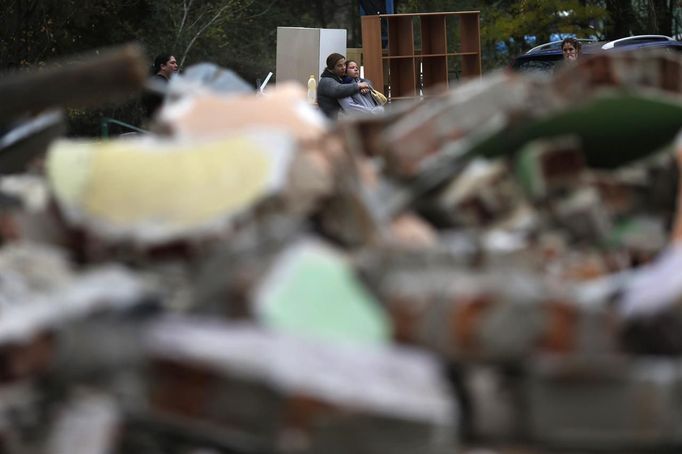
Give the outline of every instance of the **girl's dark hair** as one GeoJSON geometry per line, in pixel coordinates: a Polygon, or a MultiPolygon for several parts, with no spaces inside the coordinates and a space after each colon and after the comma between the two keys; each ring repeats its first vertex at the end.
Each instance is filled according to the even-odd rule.
{"type": "Polygon", "coordinates": [[[337,53],[332,53],[327,57],[326,61],[326,65],[328,69],[333,70],[336,63],[341,59],[345,59],[345,56],[342,55],[337,53]]]}
{"type": "Polygon", "coordinates": [[[154,60],[154,62],[152,68],[152,75],[153,75],[159,72],[161,65],[165,64],[169,61],[172,56],[171,54],[165,54],[165,53],[157,56],[154,60]]]}
{"type": "Polygon", "coordinates": [[[562,51],[565,44],[569,43],[576,49],[576,53],[580,53],[582,47],[581,42],[574,38],[565,38],[562,42],[561,47],[562,51]]]}
{"type": "Polygon", "coordinates": [[[346,68],[348,68],[348,65],[351,63],[357,63],[355,64],[359,67],[360,66],[358,62],[354,60],[347,60],[345,64],[346,64],[346,68]]]}

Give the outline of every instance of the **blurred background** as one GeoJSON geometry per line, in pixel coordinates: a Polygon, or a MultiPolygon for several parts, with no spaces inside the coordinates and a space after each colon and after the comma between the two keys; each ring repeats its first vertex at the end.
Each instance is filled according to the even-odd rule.
{"type": "MultiPolygon", "coordinates": [[[[682,33],[682,8],[678,0],[619,1],[585,0],[462,1],[448,0],[100,0],[95,1],[61,0],[3,0],[3,25],[0,29],[0,71],[44,65],[47,61],[130,41],[143,43],[151,61],[158,53],[169,52],[175,55],[181,68],[205,60],[235,71],[248,82],[255,84],[275,68],[277,27],[310,27],[347,29],[348,48],[361,48],[360,14],[375,12],[417,12],[479,10],[481,14],[482,63],[484,72],[507,66],[514,57],[536,45],[566,36],[591,37],[604,41],[639,34],[660,34],[674,37],[682,33]]],[[[142,109],[137,101],[93,111],[70,110],[70,135],[94,136],[99,134],[99,121],[102,116],[110,116],[132,124],[141,124],[142,109]]]]}

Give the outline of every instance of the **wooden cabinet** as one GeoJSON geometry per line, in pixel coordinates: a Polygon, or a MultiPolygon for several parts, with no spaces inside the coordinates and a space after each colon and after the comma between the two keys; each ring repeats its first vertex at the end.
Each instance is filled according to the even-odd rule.
{"type": "Polygon", "coordinates": [[[305,86],[311,73],[318,80],[326,65],[326,57],[332,53],[339,53],[345,56],[346,50],[347,33],[345,29],[328,29],[293,27],[277,27],[276,72],[276,79],[277,83],[289,80],[297,81],[305,86]]]}
{"type": "Polygon", "coordinates": [[[371,80],[377,88],[383,86],[384,92],[391,100],[436,94],[447,88],[450,81],[481,76],[479,11],[453,12],[362,16],[362,34],[365,77],[371,80]],[[382,29],[386,31],[387,42],[383,44],[382,29]]]}

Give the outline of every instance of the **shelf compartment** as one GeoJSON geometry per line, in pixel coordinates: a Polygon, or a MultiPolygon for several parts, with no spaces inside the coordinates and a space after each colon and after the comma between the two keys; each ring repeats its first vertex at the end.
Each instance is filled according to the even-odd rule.
{"type": "Polygon", "coordinates": [[[399,16],[397,17],[390,17],[387,19],[388,25],[388,39],[389,55],[405,55],[410,56],[414,55],[414,43],[413,20],[412,16],[399,16]]]}
{"type": "Polygon", "coordinates": [[[461,56],[462,66],[462,74],[463,78],[468,78],[479,77],[481,74],[481,64],[480,59],[477,54],[465,54],[461,56]]]}
{"type": "Polygon", "coordinates": [[[447,53],[446,16],[439,15],[420,16],[421,32],[421,54],[440,54],[447,53]]]}
{"type": "Polygon", "coordinates": [[[391,88],[390,94],[397,97],[410,96],[416,96],[416,79],[415,62],[414,57],[410,59],[401,59],[391,60],[389,63],[389,81],[391,88]]]}
{"type": "Polygon", "coordinates": [[[449,86],[453,86],[463,81],[464,77],[462,70],[462,57],[458,56],[448,58],[447,62],[448,82],[449,86]]]}
{"type": "Polygon", "coordinates": [[[425,57],[423,56],[421,60],[422,82],[422,90],[424,95],[430,95],[442,92],[447,89],[448,81],[448,60],[446,56],[432,57],[425,57]]]}
{"type": "Polygon", "coordinates": [[[471,52],[474,53],[480,53],[480,33],[479,20],[478,16],[464,15],[460,17],[460,52],[465,53],[471,52]]]}

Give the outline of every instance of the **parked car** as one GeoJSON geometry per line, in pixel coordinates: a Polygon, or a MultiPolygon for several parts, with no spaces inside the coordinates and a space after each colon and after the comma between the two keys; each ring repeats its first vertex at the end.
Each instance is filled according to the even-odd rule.
{"type": "MultiPolygon", "coordinates": [[[[581,54],[584,56],[597,54],[601,52],[630,51],[644,49],[667,49],[671,51],[682,52],[682,43],[664,35],[639,35],[606,42],[600,42],[588,40],[581,40],[582,48],[581,54]]],[[[512,64],[513,69],[523,72],[539,71],[548,73],[553,71],[558,62],[563,60],[560,40],[535,47],[516,58],[512,64]]]]}

